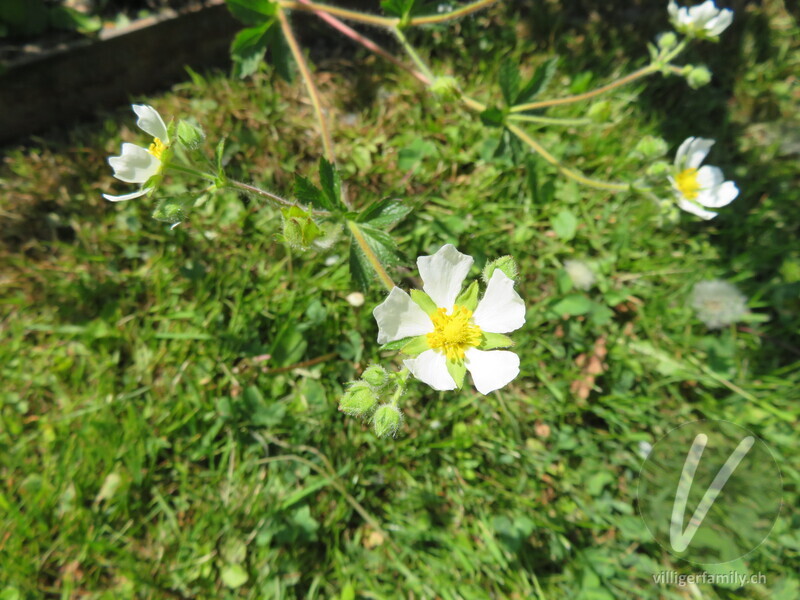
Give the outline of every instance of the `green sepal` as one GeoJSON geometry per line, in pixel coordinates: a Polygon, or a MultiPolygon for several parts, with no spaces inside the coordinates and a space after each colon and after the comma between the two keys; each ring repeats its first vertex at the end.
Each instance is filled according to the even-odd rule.
{"type": "Polygon", "coordinates": [[[292,206],[290,207],[281,209],[284,219],[283,224],[283,233],[284,241],[296,249],[305,250],[318,238],[322,235],[322,231],[314,221],[310,212],[304,210],[298,206],[292,206]]]}
{"type": "Polygon", "coordinates": [[[481,341],[478,347],[479,350],[489,350],[509,347],[514,345],[513,339],[505,335],[497,333],[482,332],[482,336],[481,341]]]}
{"type": "Polygon", "coordinates": [[[187,120],[181,119],[177,125],[177,137],[180,144],[188,150],[197,150],[205,139],[205,135],[202,129],[197,124],[187,120]]]}
{"type": "Polygon", "coordinates": [[[427,335],[422,335],[411,338],[400,350],[401,353],[411,356],[417,356],[423,352],[430,349],[427,338],[427,335]]]}
{"type": "Polygon", "coordinates": [[[424,292],[413,288],[410,292],[410,297],[427,315],[432,316],[437,312],[438,308],[434,301],[424,292]]]}
{"type": "Polygon", "coordinates": [[[466,366],[464,360],[455,361],[447,360],[446,363],[447,370],[455,382],[458,389],[462,388],[466,372],[466,366]]]}
{"type": "Polygon", "coordinates": [[[459,295],[455,302],[456,305],[462,306],[471,311],[475,310],[478,303],[479,287],[477,281],[473,281],[467,289],[459,295]]]}
{"type": "Polygon", "coordinates": [[[397,351],[401,350],[404,346],[416,338],[412,337],[406,337],[401,339],[386,343],[379,348],[379,351],[397,351]]]}

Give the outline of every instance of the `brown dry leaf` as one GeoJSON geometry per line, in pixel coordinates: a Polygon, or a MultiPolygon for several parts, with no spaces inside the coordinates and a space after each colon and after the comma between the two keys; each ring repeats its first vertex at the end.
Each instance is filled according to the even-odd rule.
{"type": "Polygon", "coordinates": [[[606,337],[602,336],[596,340],[591,355],[582,354],[578,355],[575,360],[575,365],[582,369],[580,378],[572,382],[570,386],[570,391],[582,400],[586,400],[589,396],[594,386],[597,377],[606,371],[607,366],[604,362],[605,357],[607,356],[606,337]]]}

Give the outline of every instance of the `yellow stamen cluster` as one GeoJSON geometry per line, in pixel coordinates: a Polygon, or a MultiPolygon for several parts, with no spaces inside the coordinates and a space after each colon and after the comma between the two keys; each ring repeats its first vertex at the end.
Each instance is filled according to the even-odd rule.
{"type": "Polygon", "coordinates": [[[472,323],[472,311],[463,306],[455,305],[451,314],[448,315],[446,309],[440,308],[431,317],[434,327],[434,331],[426,335],[429,347],[443,353],[448,360],[462,360],[467,349],[475,347],[479,345],[482,333],[480,327],[472,323]]]}
{"type": "Polygon", "coordinates": [[[150,153],[155,157],[160,160],[164,151],[166,147],[162,141],[158,138],[154,138],[153,143],[149,146],[148,151],[150,153]]]}
{"type": "Polygon", "coordinates": [[[697,176],[698,170],[695,168],[687,168],[676,175],[675,180],[676,186],[680,192],[686,199],[693,200],[697,197],[701,187],[697,176]]]}

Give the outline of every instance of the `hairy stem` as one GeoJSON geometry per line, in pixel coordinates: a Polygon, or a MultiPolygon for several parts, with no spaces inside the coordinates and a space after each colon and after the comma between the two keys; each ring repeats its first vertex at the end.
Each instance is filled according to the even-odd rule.
{"type": "Polygon", "coordinates": [[[348,219],[347,225],[354,239],[364,253],[366,257],[386,288],[390,291],[396,286],[393,281],[384,268],[381,262],[366,240],[357,223],[348,219]]]}
{"type": "Polygon", "coordinates": [[[171,163],[167,165],[167,169],[205,179],[209,181],[215,182],[217,181],[217,177],[209,173],[206,173],[188,166],[173,164],[175,163],[171,163]]]}
{"type": "Polygon", "coordinates": [[[353,21],[373,25],[390,28],[395,27],[399,22],[399,18],[393,18],[383,17],[319,3],[287,0],[281,0],[279,4],[281,8],[292,10],[300,10],[308,12],[325,13],[353,21]]]}
{"type": "Polygon", "coordinates": [[[591,124],[593,120],[586,118],[562,118],[533,115],[514,114],[507,116],[508,120],[515,121],[568,126],[579,126],[591,124]]]}
{"type": "Polygon", "coordinates": [[[394,27],[393,32],[406,52],[418,68],[427,79],[426,85],[430,85],[435,79],[435,77],[429,68],[406,38],[399,27],[394,27]]]}
{"type": "MultiPolygon", "coordinates": [[[[299,206],[298,204],[255,186],[231,179],[225,179],[226,186],[248,192],[267,199],[279,205],[288,207],[295,206],[299,206]]],[[[329,215],[329,211],[307,208],[312,213],[322,216],[329,215]]]]}
{"type": "Polygon", "coordinates": [[[565,166],[556,158],[518,126],[507,122],[506,126],[510,132],[527,145],[549,163],[558,168],[561,173],[574,180],[584,185],[598,189],[613,191],[626,191],[630,189],[630,185],[604,182],[586,177],[580,173],[565,166]]]}
{"type": "Polygon", "coordinates": [[[589,99],[636,80],[650,75],[658,71],[659,67],[655,65],[651,64],[617,80],[588,92],[572,96],[517,105],[510,109],[511,113],[515,113],[555,106],[568,104],[589,99]]]}
{"type": "Polygon", "coordinates": [[[293,33],[285,12],[280,6],[277,11],[282,30],[292,53],[300,71],[313,106],[318,121],[323,143],[326,158],[332,163],[335,163],[334,148],[329,128],[322,109],[319,93],[312,79],[310,70],[300,47],[293,33]]]}
{"type": "Polygon", "coordinates": [[[418,25],[434,24],[441,23],[460,18],[483,9],[499,1],[500,0],[479,0],[444,14],[417,17],[410,19],[409,24],[413,26],[418,25]]]}

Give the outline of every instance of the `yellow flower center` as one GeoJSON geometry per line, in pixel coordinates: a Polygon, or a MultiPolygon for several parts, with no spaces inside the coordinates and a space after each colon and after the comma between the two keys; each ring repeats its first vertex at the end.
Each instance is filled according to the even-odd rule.
{"type": "Polygon", "coordinates": [[[676,175],[675,180],[676,186],[680,192],[686,199],[693,200],[697,197],[701,187],[697,176],[698,170],[695,168],[687,168],[676,175]]]}
{"type": "Polygon", "coordinates": [[[480,342],[482,333],[480,328],[472,323],[472,311],[463,306],[455,305],[452,314],[448,315],[445,308],[439,308],[431,318],[435,330],[427,335],[429,347],[444,354],[448,360],[462,360],[467,349],[478,346],[480,342]]]}
{"type": "Polygon", "coordinates": [[[148,151],[150,153],[155,157],[160,160],[164,151],[166,147],[162,141],[158,138],[154,138],[153,143],[149,146],[148,151]]]}

